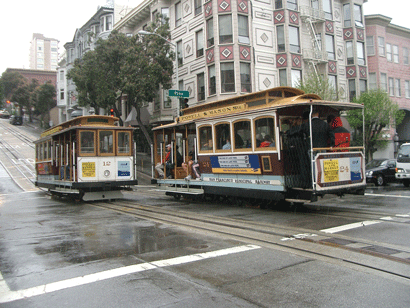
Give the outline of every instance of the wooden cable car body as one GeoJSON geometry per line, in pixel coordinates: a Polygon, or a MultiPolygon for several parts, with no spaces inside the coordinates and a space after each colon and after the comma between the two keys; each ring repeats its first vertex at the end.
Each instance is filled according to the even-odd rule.
{"type": "Polygon", "coordinates": [[[78,199],[82,199],[86,201],[106,199],[114,199],[122,197],[120,190],[138,184],[136,177],[133,136],[133,129],[116,126],[118,118],[107,116],[92,115],[78,117],[51,128],[42,133],[40,139],[34,142],[36,146],[36,186],[48,189],[53,195],[74,195],[78,199]]]}
{"type": "Polygon", "coordinates": [[[284,200],[301,203],[315,201],[317,197],[327,194],[363,194],[365,189],[364,146],[350,147],[345,146],[318,148],[311,148],[312,135],[303,137],[290,137],[290,131],[297,128],[296,122],[300,120],[304,112],[309,111],[309,125],[311,133],[311,117],[313,109],[318,109],[325,121],[328,114],[340,115],[342,111],[353,109],[363,109],[363,105],[321,100],[319,96],[288,87],[279,87],[271,89],[195,106],[183,110],[183,115],[174,123],[154,128],[153,166],[163,161],[166,155],[166,145],[171,144],[172,169],[171,174],[158,179],[158,173],[153,174],[154,182],[169,195],[177,197],[190,194],[240,197],[273,200],[284,200]],[[187,171],[175,163],[177,150],[185,162],[193,161],[199,164],[200,179],[194,179],[195,175],[189,167],[187,171]]]}

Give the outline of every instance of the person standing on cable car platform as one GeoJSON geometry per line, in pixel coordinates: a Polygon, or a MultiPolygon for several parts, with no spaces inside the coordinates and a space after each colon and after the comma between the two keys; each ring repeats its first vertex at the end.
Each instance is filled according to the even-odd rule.
{"type": "MultiPolygon", "coordinates": [[[[334,132],[332,131],[327,123],[319,118],[319,113],[316,109],[312,113],[312,118],[311,122],[312,128],[312,148],[322,148],[333,147],[335,143],[335,139],[334,132]]],[[[304,133],[306,137],[310,136],[309,121],[303,123],[301,127],[302,132],[304,133]]]]}

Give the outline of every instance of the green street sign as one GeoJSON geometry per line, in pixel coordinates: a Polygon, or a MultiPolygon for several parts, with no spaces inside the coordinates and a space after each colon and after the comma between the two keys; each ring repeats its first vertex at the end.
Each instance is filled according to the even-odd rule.
{"type": "Polygon", "coordinates": [[[184,98],[188,98],[189,96],[189,91],[175,90],[169,90],[169,94],[167,95],[171,96],[184,98]]]}

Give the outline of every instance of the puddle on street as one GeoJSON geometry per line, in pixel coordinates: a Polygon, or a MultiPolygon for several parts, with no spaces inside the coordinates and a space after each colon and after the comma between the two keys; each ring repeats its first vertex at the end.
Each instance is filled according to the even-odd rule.
{"type": "Polygon", "coordinates": [[[111,219],[104,217],[102,224],[97,224],[90,221],[84,221],[84,223],[61,226],[65,235],[59,238],[53,237],[42,239],[34,249],[36,254],[41,256],[50,255],[62,257],[64,262],[77,263],[134,255],[139,256],[156,252],[167,255],[173,255],[175,251],[181,250],[186,248],[196,250],[206,249],[208,246],[206,242],[181,231],[174,227],[142,220],[138,220],[122,216],[118,216],[118,213],[113,213],[116,219],[111,219]]]}

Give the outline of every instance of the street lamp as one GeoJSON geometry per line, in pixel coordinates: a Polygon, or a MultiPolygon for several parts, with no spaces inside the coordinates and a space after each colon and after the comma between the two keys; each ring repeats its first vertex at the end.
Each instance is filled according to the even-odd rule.
{"type": "MultiPolygon", "coordinates": [[[[167,40],[167,39],[156,33],[151,32],[143,30],[139,30],[138,34],[143,35],[154,35],[161,38],[162,39],[166,42],[171,45],[175,48],[175,54],[176,76],[176,89],[179,90],[178,79],[178,54],[177,45],[167,40]]],[[[178,98],[177,99],[177,117],[179,116],[180,108],[180,104],[178,98]]]]}

